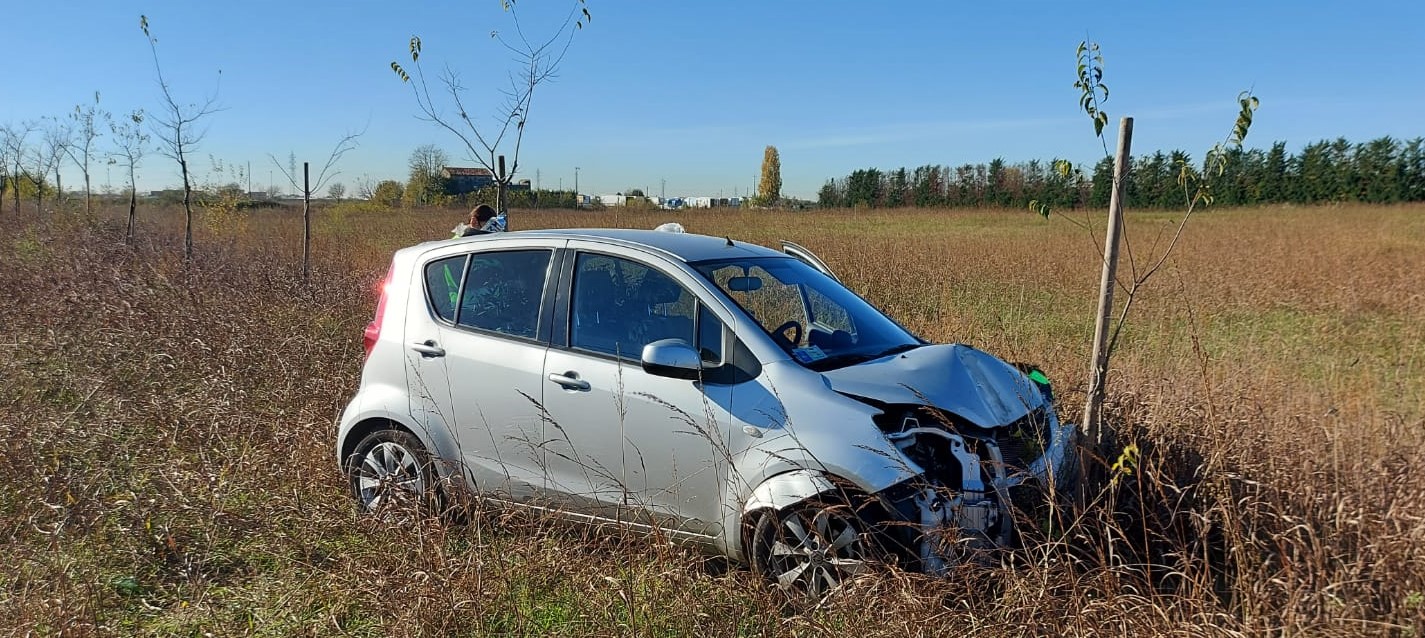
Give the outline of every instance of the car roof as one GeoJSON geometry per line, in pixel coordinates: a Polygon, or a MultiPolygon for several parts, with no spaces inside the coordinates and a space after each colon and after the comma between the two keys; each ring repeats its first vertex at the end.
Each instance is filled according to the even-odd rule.
{"type": "Polygon", "coordinates": [[[651,249],[662,252],[675,259],[687,262],[697,262],[709,260],[755,257],[787,257],[784,253],[758,245],[728,238],[686,233],[633,229],[578,228],[520,231],[479,235],[447,241],[475,243],[495,239],[512,239],[519,237],[534,239],[564,239],[592,241],[633,248],[651,249]]]}

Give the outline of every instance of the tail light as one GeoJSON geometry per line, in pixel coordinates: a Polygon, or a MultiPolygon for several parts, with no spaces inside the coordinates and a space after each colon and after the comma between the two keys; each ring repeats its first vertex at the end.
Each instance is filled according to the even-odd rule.
{"type": "Polygon", "coordinates": [[[388,296],[388,290],[392,282],[394,263],[379,285],[379,296],[374,317],[372,321],[368,323],[364,330],[363,341],[365,352],[368,358],[379,337],[388,296]]]}

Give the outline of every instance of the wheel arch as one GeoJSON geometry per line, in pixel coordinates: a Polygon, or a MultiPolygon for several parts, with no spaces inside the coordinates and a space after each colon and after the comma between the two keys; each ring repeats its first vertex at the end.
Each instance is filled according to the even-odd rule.
{"type": "Polygon", "coordinates": [[[345,466],[350,458],[355,452],[357,445],[372,433],[383,430],[394,430],[403,431],[414,436],[430,450],[429,442],[419,434],[397,421],[386,417],[370,417],[353,425],[346,434],[342,442],[339,457],[343,470],[347,469],[345,466]]]}
{"type": "Polygon", "coordinates": [[[394,430],[404,432],[416,438],[432,458],[435,467],[441,476],[448,478],[459,474],[456,468],[460,467],[459,457],[450,455],[452,450],[458,452],[458,448],[443,444],[448,442],[433,436],[423,428],[413,426],[386,414],[374,414],[363,417],[352,424],[345,432],[340,443],[338,466],[344,471],[348,471],[347,462],[362,440],[374,432],[385,430],[394,430]]]}
{"type": "Polygon", "coordinates": [[[863,512],[873,520],[882,518],[888,514],[876,498],[854,482],[830,472],[807,468],[801,468],[780,473],[767,478],[755,488],[742,507],[736,527],[736,556],[745,563],[751,559],[747,554],[749,536],[755,527],[758,518],[770,512],[778,512],[830,495],[830,499],[856,509],[859,515],[863,512]],[[874,511],[865,511],[868,506],[874,511]]]}

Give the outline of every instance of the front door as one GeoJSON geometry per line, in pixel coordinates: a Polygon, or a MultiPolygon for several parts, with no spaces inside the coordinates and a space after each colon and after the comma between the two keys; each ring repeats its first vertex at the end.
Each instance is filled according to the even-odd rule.
{"type": "Polygon", "coordinates": [[[723,323],[674,276],[654,266],[618,256],[579,251],[574,258],[566,340],[551,348],[546,358],[544,404],[551,421],[548,456],[552,487],[573,497],[570,503],[593,514],[651,523],[696,534],[717,534],[726,479],[731,386],[706,386],[700,382],[653,376],[641,370],[639,359],[644,344],[674,337],[697,347],[712,364],[722,359],[723,323]]]}

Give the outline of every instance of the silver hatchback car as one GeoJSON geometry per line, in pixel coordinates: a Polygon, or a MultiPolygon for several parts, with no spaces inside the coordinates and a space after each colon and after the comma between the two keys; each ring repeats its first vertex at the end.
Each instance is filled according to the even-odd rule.
{"type": "Polygon", "coordinates": [[[1074,426],[1058,422],[1049,382],[1037,369],[1009,364],[964,344],[928,344],[843,286],[820,259],[792,243],[776,250],[718,237],[658,231],[577,229],[504,233],[420,244],[396,252],[365,336],[367,358],[359,390],[344,412],[336,442],[337,457],[362,508],[371,510],[464,486],[487,499],[533,507],[585,521],[656,527],[747,564],[785,588],[825,592],[873,558],[891,558],[931,573],[1010,541],[1015,497],[1060,485],[1072,474],[1074,426]]]}

